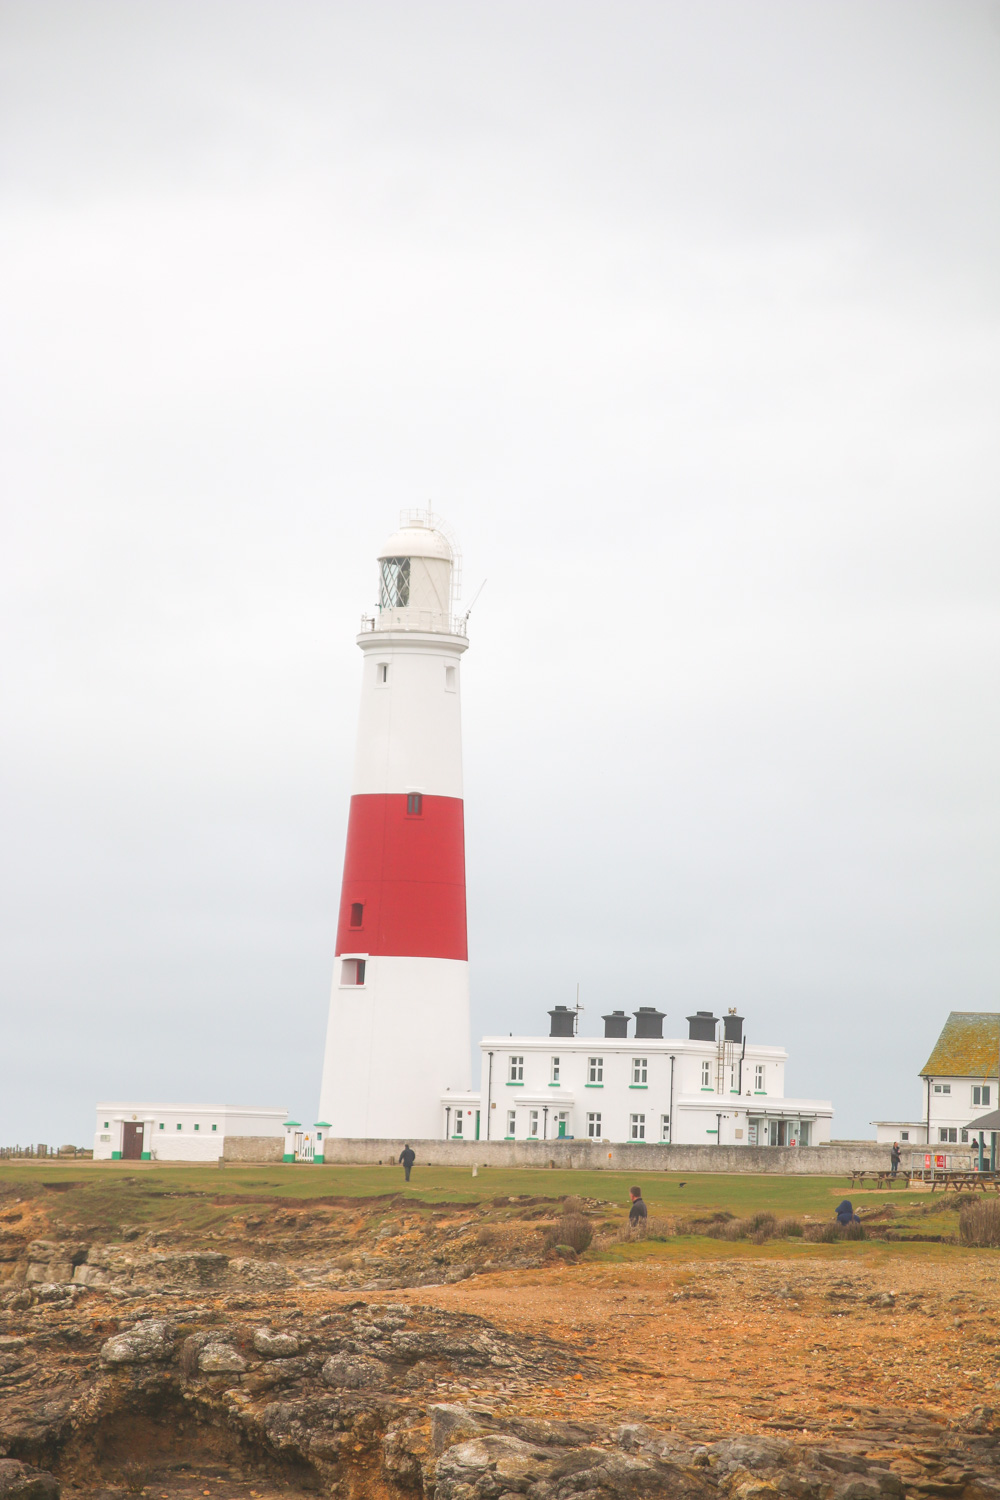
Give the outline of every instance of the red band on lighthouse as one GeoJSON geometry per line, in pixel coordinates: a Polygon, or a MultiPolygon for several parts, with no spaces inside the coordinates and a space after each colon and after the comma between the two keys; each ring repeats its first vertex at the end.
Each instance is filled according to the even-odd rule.
{"type": "Polygon", "coordinates": [[[468,956],[466,916],[463,801],[458,797],[422,796],[418,815],[408,811],[411,800],[404,794],[356,795],[351,799],[337,939],[337,954],[363,952],[373,956],[403,956],[466,960],[468,956]]]}

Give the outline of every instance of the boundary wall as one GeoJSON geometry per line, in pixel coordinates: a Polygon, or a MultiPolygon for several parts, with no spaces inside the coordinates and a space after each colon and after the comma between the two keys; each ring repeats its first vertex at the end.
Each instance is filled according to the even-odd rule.
{"type": "MultiPolygon", "coordinates": [[[[522,1167],[649,1172],[701,1172],[841,1176],[856,1170],[889,1169],[889,1146],[866,1141],[815,1147],[770,1147],[626,1143],[571,1140],[493,1142],[411,1139],[409,1143],[416,1153],[416,1166],[522,1167]]],[[[389,1164],[397,1161],[405,1140],[327,1139],[324,1143],[324,1164],[389,1164]]],[[[905,1153],[902,1166],[909,1165],[905,1153]]]]}

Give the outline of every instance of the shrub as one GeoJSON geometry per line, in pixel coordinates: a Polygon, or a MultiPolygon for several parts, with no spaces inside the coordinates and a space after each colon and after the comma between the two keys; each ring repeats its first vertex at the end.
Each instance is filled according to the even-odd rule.
{"type": "Polygon", "coordinates": [[[579,1254],[589,1247],[593,1238],[593,1230],[587,1219],[577,1214],[567,1214],[555,1222],[547,1232],[545,1238],[545,1249],[549,1250],[558,1246],[568,1246],[579,1254]]]}
{"type": "Polygon", "coordinates": [[[775,1232],[776,1236],[781,1238],[804,1237],[804,1224],[798,1219],[786,1218],[778,1221],[775,1232]]]}
{"type": "Polygon", "coordinates": [[[773,1213],[765,1211],[753,1214],[748,1221],[750,1235],[762,1234],[767,1238],[771,1237],[776,1233],[777,1221],[773,1213]]]}
{"type": "Polygon", "coordinates": [[[486,1224],[479,1227],[476,1234],[477,1243],[481,1246],[488,1246],[493,1244],[497,1241],[498,1237],[497,1229],[492,1225],[486,1224]]]}
{"type": "Polygon", "coordinates": [[[961,1243],[969,1246],[988,1247],[1000,1247],[1000,1199],[991,1199],[962,1204],[959,1214],[959,1238],[961,1243]]]}

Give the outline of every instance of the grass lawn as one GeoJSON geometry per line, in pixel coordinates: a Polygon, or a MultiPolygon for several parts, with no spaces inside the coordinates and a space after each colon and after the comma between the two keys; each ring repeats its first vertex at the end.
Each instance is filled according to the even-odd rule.
{"type": "MultiPolygon", "coordinates": [[[[133,1225],[146,1229],[176,1221],[190,1229],[218,1227],[247,1207],[285,1200],[306,1206],[315,1199],[366,1200],[397,1196],[433,1207],[524,1196],[556,1200],[571,1194],[608,1203],[609,1218],[624,1212],[632,1177],[620,1172],[480,1168],[474,1178],[470,1168],[415,1166],[412,1183],[405,1186],[400,1166],[261,1166],[168,1166],[130,1162],[100,1163],[14,1161],[0,1162],[0,1193],[50,1194],[62,1217],[93,1228],[133,1225]]],[[[857,1207],[898,1206],[902,1227],[928,1233],[955,1233],[958,1216],[939,1199],[920,1192],[851,1192],[846,1178],[805,1176],[642,1173],[640,1180],[651,1215],[683,1218],[718,1209],[741,1217],[763,1209],[782,1217],[831,1218],[836,1204],[847,1195],[857,1207]]],[[[794,1255],[817,1248],[786,1242],[787,1253],[794,1255]]],[[[705,1250],[718,1255],[721,1242],[705,1239],[705,1250]]],[[[734,1253],[749,1253],[753,1247],[735,1246],[734,1253]]],[[[850,1253],[864,1246],[833,1247],[850,1253]]],[[[643,1246],[623,1248],[637,1254],[643,1246]]],[[[693,1243],[687,1236],[678,1245],[693,1243]]]]}

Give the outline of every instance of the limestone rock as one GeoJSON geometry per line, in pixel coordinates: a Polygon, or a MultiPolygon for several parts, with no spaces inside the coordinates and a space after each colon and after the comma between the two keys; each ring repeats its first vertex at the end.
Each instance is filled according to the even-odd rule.
{"type": "Polygon", "coordinates": [[[0,1500],[59,1500],[60,1486],[52,1474],[36,1469],[15,1459],[0,1458],[0,1500]]]}
{"type": "Polygon", "coordinates": [[[345,1355],[335,1355],[327,1359],[322,1368],[322,1377],[325,1383],[331,1386],[352,1389],[373,1389],[385,1383],[389,1374],[387,1366],[381,1361],[357,1356],[345,1355]]]}
{"type": "Polygon", "coordinates": [[[466,1408],[456,1404],[438,1404],[430,1408],[432,1445],[435,1455],[439,1456],[453,1445],[465,1442],[479,1435],[482,1430],[481,1425],[466,1408]]]}
{"type": "Polygon", "coordinates": [[[131,1328],[108,1339],[101,1348],[101,1358],[104,1363],[115,1365],[143,1363],[167,1359],[172,1355],[174,1345],[169,1323],[159,1319],[147,1319],[137,1323],[131,1328]]]}
{"type": "Polygon", "coordinates": [[[245,1372],[247,1368],[246,1362],[236,1349],[229,1345],[221,1343],[208,1343],[201,1351],[198,1361],[198,1369],[204,1373],[217,1373],[236,1374],[245,1372]]]}
{"type": "Polygon", "coordinates": [[[294,1334],[277,1332],[264,1327],[254,1330],[253,1342],[256,1352],[265,1358],[285,1358],[297,1355],[300,1348],[300,1341],[294,1334]]]}

